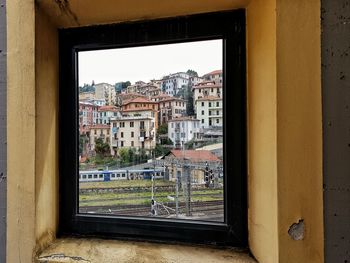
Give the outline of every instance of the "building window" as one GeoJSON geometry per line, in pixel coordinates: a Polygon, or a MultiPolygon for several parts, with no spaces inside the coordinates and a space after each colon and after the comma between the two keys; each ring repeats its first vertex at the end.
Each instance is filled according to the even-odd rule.
{"type": "Polygon", "coordinates": [[[132,130],[131,135],[132,139],[134,136],[134,132],[132,130]]]}
{"type": "Polygon", "coordinates": [[[211,107],[211,102],[209,102],[209,107],[211,107]]]}
{"type": "Polygon", "coordinates": [[[204,102],[201,102],[201,106],[204,107],[204,102]]]}
{"type": "MultiPolygon", "coordinates": [[[[60,234],[91,235],[116,238],[120,237],[146,239],[167,240],[212,244],[233,245],[247,247],[246,165],[245,134],[245,48],[245,10],[237,10],[218,13],[193,15],[169,19],[123,23],[106,26],[60,29],[59,33],[60,49],[60,73],[60,131],[60,204],[60,234]],[[78,92],[78,70],[80,58],[87,52],[104,49],[115,49],[130,52],[136,48],[141,48],[164,45],[175,47],[177,43],[198,45],[207,41],[220,42],[218,56],[222,59],[225,78],[223,89],[223,100],[227,114],[223,113],[224,137],[225,148],[223,160],[218,160],[211,156],[205,163],[201,157],[195,166],[187,166],[175,167],[175,171],[179,172],[181,187],[181,205],[185,204],[179,211],[180,216],[173,214],[172,218],[162,215],[161,206],[163,201],[155,202],[149,199],[139,205],[145,211],[144,215],[135,215],[105,212],[91,213],[84,212],[79,191],[79,143],[77,133],[79,129],[77,120],[78,100],[74,101],[78,92]],[[203,189],[214,192],[221,198],[216,206],[219,211],[215,218],[203,211],[212,197],[205,201],[191,194],[192,179],[189,175],[186,180],[185,174],[192,174],[185,169],[193,169],[198,168],[198,179],[203,185],[203,189]],[[216,192],[216,187],[220,187],[220,192],[216,192]],[[181,180],[189,181],[183,184],[181,180]]],[[[137,145],[141,145],[146,161],[151,149],[151,137],[137,138],[137,145]]],[[[148,136],[151,123],[145,116],[145,121],[140,121],[140,128],[148,136]]],[[[180,79],[172,78],[173,93],[180,95],[180,79]]],[[[107,185],[112,173],[104,170],[103,178],[107,185]]],[[[116,152],[117,146],[124,147],[124,141],[110,145],[116,152]]],[[[128,171],[125,180],[137,174],[128,171]]],[[[174,147],[181,147],[182,143],[174,140],[174,147]]],[[[120,128],[125,128],[125,123],[120,121],[120,128]]],[[[175,180],[177,176],[175,172],[170,176],[175,180]]],[[[171,152],[176,159],[176,150],[171,152]]],[[[208,95],[208,87],[204,94],[208,95]]],[[[169,195],[175,197],[175,192],[169,195]]],[[[121,131],[120,138],[124,137],[121,131]]],[[[185,134],[178,133],[181,137],[185,134]]],[[[203,125],[205,119],[201,119],[203,125]]]]}
{"type": "Polygon", "coordinates": [[[130,127],[134,127],[134,122],[130,122],[130,127]]]}
{"type": "Polygon", "coordinates": [[[131,141],[131,147],[134,147],[134,141],[131,141]]]}

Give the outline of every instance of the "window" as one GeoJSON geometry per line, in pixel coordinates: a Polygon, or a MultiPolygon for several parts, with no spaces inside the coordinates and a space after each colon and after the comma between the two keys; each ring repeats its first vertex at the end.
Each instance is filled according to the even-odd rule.
{"type": "Polygon", "coordinates": [[[120,137],[123,138],[124,137],[124,133],[122,132],[121,131],[120,137]]]}
{"type": "Polygon", "coordinates": [[[134,122],[130,122],[130,127],[134,127],[134,122]]]}
{"type": "Polygon", "coordinates": [[[131,141],[131,146],[134,147],[134,141],[131,141]]]}
{"type": "Polygon", "coordinates": [[[205,114],[203,109],[201,113],[203,116],[205,114]]]}
{"type": "MultiPolygon", "coordinates": [[[[59,234],[71,234],[149,239],[168,239],[187,242],[247,246],[246,163],[245,132],[245,31],[244,10],[217,13],[195,15],[149,21],[122,23],[93,27],[63,29],[59,30],[60,52],[60,189],[59,234]],[[189,184],[181,183],[182,187],[190,187],[186,190],[182,189],[183,200],[187,200],[179,212],[184,217],[167,217],[167,210],[160,207],[167,201],[154,203],[147,201],[147,215],[123,215],[110,213],[84,213],[80,211],[79,192],[79,160],[78,97],[78,68],[82,63],[77,63],[84,52],[108,49],[128,50],[129,46],[138,48],[171,45],[206,42],[221,43],[221,65],[210,70],[223,69],[224,80],[223,89],[223,130],[224,136],[223,161],[217,161],[215,175],[208,172],[214,164],[197,162],[199,178],[189,178],[189,184]],[[203,220],[192,206],[196,206],[191,200],[191,187],[192,179],[203,181],[202,188],[216,191],[215,187],[222,187],[219,195],[221,199],[219,219],[211,218],[207,212],[203,220]],[[221,179],[215,185],[213,181],[221,179]]],[[[181,182],[189,172],[184,167],[173,167],[173,187],[177,178],[181,182]]],[[[137,139],[137,145],[141,145],[146,159],[150,151],[150,139],[146,137],[137,139]]],[[[139,175],[126,170],[124,180],[134,177],[139,175]]],[[[147,127],[147,135],[150,121],[140,121],[140,129],[147,127]]],[[[107,185],[111,174],[103,170],[103,179],[107,185]]],[[[120,128],[127,132],[124,122],[120,122],[120,128]]],[[[200,209],[211,209],[202,203],[200,209]]],[[[119,144],[110,145],[115,151],[119,144]]],[[[180,90],[176,87],[173,92],[177,95],[180,90]]],[[[120,141],[120,147],[124,147],[124,141],[120,141]]],[[[173,141],[174,145],[182,146],[178,142],[173,141]]],[[[204,194],[200,200],[207,200],[204,194]]]]}
{"type": "Polygon", "coordinates": [[[204,107],[204,102],[203,103],[202,101],[201,106],[204,107]]]}
{"type": "Polygon", "coordinates": [[[132,130],[131,135],[132,139],[134,136],[134,132],[132,130]]]}
{"type": "Polygon", "coordinates": [[[211,102],[209,102],[209,107],[211,107],[211,102]]]}

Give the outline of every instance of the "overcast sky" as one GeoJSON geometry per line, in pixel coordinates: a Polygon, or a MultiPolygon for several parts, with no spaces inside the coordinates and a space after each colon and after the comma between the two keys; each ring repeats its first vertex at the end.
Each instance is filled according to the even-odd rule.
{"type": "Polygon", "coordinates": [[[191,69],[197,71],[199,76],[201,76],[214,70],[222,69],[222,40],[211,40],[207,41],[202,41],[186,43],[142,47],[126,48],[92,51],[87,51],[79,52],[79,84],[81,87],[84,83],[91,84],[92,80],[96,83],[104,82],[112,84],[123,81],[129,81],[133,83],[140,80],[147,82],[152,79],[159,79],[168,74],[184,71],[191,69]]]}

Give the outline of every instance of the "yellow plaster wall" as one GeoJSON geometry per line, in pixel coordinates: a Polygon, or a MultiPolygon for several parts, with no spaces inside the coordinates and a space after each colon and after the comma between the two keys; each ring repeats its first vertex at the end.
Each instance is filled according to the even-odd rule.
{"type": "Polygon", "coordinates": [[[36,139],[35,128],[36,120],[35,103],[36,99],[35,92],[35,63],[34,54],[35,39],[34,0],[12,0],[7,2],[7,109],[7,174],[8,172],[7,197],[7,262],[31,262],[35,245],[35,147],[36,139]]]}
{"type": "Polygon", "coordinates": [[[320,77],[319,1],[271,0],[164,1],[156,0],[114,1],[110,0],[87,1],[71,0],[69,6],[57,7],[57,1],[37,0],[38,10],[34,11],[34,0],[12,0],[7,2],[8,36],[8,213],[7,254],[8,262],[31,262],[34,253],[47,245],[54,238],[57,225],[57,84],[58,72],[56,27],[75,26],[74,13],[82,25],[162,17],[228,9],[247,6],[248,93],[249,159],[249,242],[252,252],[260,262],[316,262],[323,257],[322,197],[321,144],[321,120],[320,77]],[[289,226],[300,218],[305,218],[306,232],[304,241],[293,241],[287,234],[289,226]]]}
{"type": "Polygon", "coordinates": [[[36,30],[35,63],[36,85],[36,133],[35,166],[36,172],[35,177],[36,193],[35,197],[36,209],[35,231],[36,235],[36,250],[40,251],[50,242],[55,239],[57,226],[58,208],[58,73],[58,37],[57,30],[51,23],[47,16],[40,8],[36,8],[36,30]]]}
{"type": "Polygon", "coordinates": [[[278,262],[279,251],[278,246],[278,231],[277,224],[278,220],[277,209],[277,119],[276,111],[277,107],[276,57],[276,0],[256,0],[251,2],[247,9],[247,71],[248,93],[248,193],[248,217],[249,245],[252,252],[259,262],[264,262],[269,263],[278,262]]]}
{"type": "Polygon", "coordinates": [[[302,263],[323,262],[323,220],[322,163],[322,134],[321,87],[320,0],[293,1],[277,1],[277,135],[277,145],[278,155],[277,159],[278,171],[278,215],[280,262],[295,262],[302,263]],[[288,233],[289,227],[300,219],[304,219],[305,227],[305,235],[304,240],[298,241],[292,240],[288,233]]]}

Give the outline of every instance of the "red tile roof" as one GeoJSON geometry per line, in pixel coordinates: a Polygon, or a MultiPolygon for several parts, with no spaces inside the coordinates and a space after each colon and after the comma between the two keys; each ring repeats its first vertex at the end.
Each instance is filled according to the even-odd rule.
{"type": "Polygon", "coordinates": [[[220,159],[208,150],[171,150],[170,155],[172,155],[176,158],[184,158],[193,161],[198,161],[202,162],[207,161],[220,161],[220,159]]]}
{"type": "Polygon", "coordinates": [[[135,97],[137,98],[130,99],[123,102],[123,105],[126,105],[132,103],[144,103],[153,104],[154,102],[142,97],[135,97]]]}
{"type": "Polygon", "coordinates": [[[208,73],[203,76],[211,75],[220,74],[222,73],[222,70],[215,70],[213,71],[208,73]]]}
{"type": "Polygon", "coordinates": [[[111,106],[107,105],[108,106],[101,106],[98,111],[108,111],[117,112],[118,110],[119,109],[115,106],[111,106]]]}

